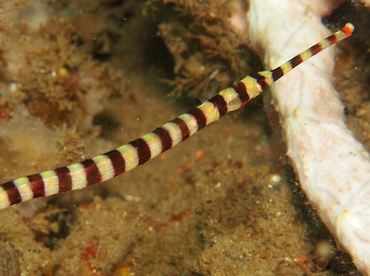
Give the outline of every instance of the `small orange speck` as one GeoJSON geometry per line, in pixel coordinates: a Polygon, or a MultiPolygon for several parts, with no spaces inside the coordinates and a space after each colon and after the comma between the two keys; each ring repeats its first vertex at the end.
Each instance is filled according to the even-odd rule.
{"type": "Polygon", "coordinates": [[[228,133],[232,130],[228,127],[227,127],[222,130],[226,133],[228,133]]]}
{"type": "Polygon", "coordinates": [[[69,75],[69,71],[65,68],[64,67],[60,68],[57,72],[57,76],[60,78],[64,79],[69,75]]]}
{"type": "Polygon", "coordinates": [[[180,167],[176,170],[176,174],[179,175],[183,173],[187,170],[190,169],[191,166],[190,163],[185,163],[184,165],[180,167]]]}
{"type": "Polygon", "coordinates": [[[161,160],[164,161],[168,159],[168,156],[165,154],[161,154],[160,157],[161,160]]]}
{"type": "Polygon", "coordinates": [[[197,160],[201,159],[204,155],[205,154],[204,150],[198,150],[195,155],[195,159],[197,160]]]}
{"type": "Polygon", "coordinates": [[[132,273],[131,269],[129,265],[120,265],[120,266],[115,269],[117,270],[115,270],[113,275],[118,276],[127,276],[132,275],[132,273]]]}

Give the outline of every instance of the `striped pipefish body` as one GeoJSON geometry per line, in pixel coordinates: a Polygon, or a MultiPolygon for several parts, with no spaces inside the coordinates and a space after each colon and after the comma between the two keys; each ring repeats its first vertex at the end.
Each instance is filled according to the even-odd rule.
{"type": "Polygon", "coordinates": [[[138,139],[108,152],[75,164],[15,179],[0,185],[0,209],[38,197],[46,196],[84,188],[115,177],[140,165],[157,156],[161,153],[175,146],[188,138],[207,125],[217,120],[228,112],[239,109],[260,94],[276,81],[303,62],[326,48],[351,35],[355,27],[349,22],[343,28],[275,69],[252,73],[232,86],[223,90],[215,96],[197,107],[185,113],[138,139]]]}

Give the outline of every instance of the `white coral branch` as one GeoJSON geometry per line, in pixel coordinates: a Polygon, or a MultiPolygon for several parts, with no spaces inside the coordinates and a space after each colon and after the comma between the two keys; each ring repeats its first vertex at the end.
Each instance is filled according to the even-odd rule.
{"type": "MultiPolygon", "coordinates": [[[[344,106],[340,101],[330,79],[334,65],[334,48],[332,47],[296,68],[271,87],[275,106],[280,115],[288,149],[288,154],[299,177],[303,189],[312,204],[317,210],[322,220],[336,239],[338,245],[349,253],[360,271],[366,275],[370,275],[370,168],[369,155],[346,127],[344,121],[344,106]]],[[[321,23],[321,17],[330,12],[336,5],[335,1],[275,0],[251,0],[247,20],[250,43],[256,50],[264,53],[264,60],[267,68],[275,68],[305,49],[327,36],[329,32],[321,23]]]]}

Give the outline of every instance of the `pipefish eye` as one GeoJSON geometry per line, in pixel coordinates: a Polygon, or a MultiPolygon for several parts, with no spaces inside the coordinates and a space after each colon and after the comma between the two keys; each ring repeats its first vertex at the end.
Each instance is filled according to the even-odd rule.
{"type": "Polygon", "coordinates": [[[259,85],[261,90],[266,90],[269,86],[268,82],[267,82],[266,78],[263,77],[263,78],[258,79],[257,82],[259,85]]]}

